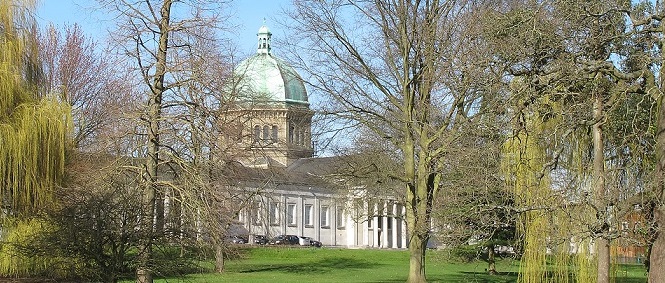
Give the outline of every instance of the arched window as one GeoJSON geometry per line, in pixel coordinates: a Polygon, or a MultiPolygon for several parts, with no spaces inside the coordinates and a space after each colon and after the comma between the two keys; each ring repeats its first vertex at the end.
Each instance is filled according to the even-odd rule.
{"type": "Polygon", "coordinates": [[[253,138],[254,142],[256,142],[260,140],[261,129],[259,125],[255,125],[257,126],[254,126],[254,134],[253,138]]]}
{"type": "Polygon", "coordinates": [[[269,126],[265,125],[263,128],[263,140],[269,140],[270,138],[270,130],[269,126]]]}
{"type": "Polygon", "coordinates": [[[272,128],[272,135],[271,137],[273,142],[276,143],[278,142],[278,127],[275,125],[273,125],[272,128]]]}

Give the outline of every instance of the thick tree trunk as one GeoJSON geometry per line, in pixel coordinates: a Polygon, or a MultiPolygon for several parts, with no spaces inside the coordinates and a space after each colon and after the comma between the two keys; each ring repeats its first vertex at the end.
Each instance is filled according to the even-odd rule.
{"type": "Polygon", "coordinates": [[[595,243],[597,251],[598,260],[597,275],[597,283],[610,283],[610,241],[604,238],[598,238],[595,243]]]}
{"type": "Polygon", "coordinates": [[[609,225],[607,225],[608,218],[605,197],[606,199],[604,162],[604,148],[602,127],[603,121],[603,102],[600,90],[595,90],[593,112],[595,123],[592,128],[594,153],[593,162],[594,193],[595,205],[598,210],[597,214],[598,218],[597,220],[600,225],[599,237],[596,240],[597,268],[597,283],[610,283],[610,242],[608,238],[609,230],[609,225]]]}
{"type": "Polygon", "coordinates": [[[224,250],[222,245],[216,243],[215,248],[215,272],[219,273],[223,273],[224,271],[225,261],[224,256],[224,250]]]}
{"type": "Polygon", "coordinates": [[[409,248],[410,254],[409,269],[409,273],[407,281],[409,283],[422,283],[426,282],[425,265],[425,255],[428,236],[418,235],[412,234],[409,238],[409,248]]]}
{"type": "Polygon", "coordinates": [[[665,206],[659,205],[654,208],[655,219],[658,229],[655,239],[651,247],[649,260],[648,281],[649,283],[665,282],[665,233],[663,233],[663,227],[665,227],[665,206]]]}

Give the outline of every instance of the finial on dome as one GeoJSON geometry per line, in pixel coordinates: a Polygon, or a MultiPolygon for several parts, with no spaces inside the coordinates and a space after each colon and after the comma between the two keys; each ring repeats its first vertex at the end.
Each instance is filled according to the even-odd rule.
{"type": "Polygon", "coordinates": [[[262,54],[270,54],[271,47],[270,45],[271,35],[272,35],[270,31],[266,25],[265,24],[265,17],[263,20],[263,24],[260,28],[257,34],[258,40],[258,46],[257,53],[262,54]]]}

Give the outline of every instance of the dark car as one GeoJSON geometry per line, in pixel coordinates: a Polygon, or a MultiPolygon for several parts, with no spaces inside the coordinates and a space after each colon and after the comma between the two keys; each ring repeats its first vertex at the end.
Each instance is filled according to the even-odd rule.
{"type": "Polygon", "coordinates": [[[299,244],[299,237],[295,235],[279,235],[271,239],[269,243],[272,245],[295,245],[299,244]]]}
{"type": "Polygon", "coordinates": [[[254,242],[255,244],[264,245],[269,243],[269,242],[268,238],[263,235],[254,235],[254,242]]]}
{"type": "Polygon", "coordinates": [[[309,240],[310,246],[319,247],[323,246],[321,242],[314,239],[310,237],[301,237],[308,240],[309,240]]]}
{"type": "Polygon", "coordinates": [[[247,239],[241,236],[235,235],[230,237],[230,242],[234,244],[243,244],[247,243],[247,239]]]}

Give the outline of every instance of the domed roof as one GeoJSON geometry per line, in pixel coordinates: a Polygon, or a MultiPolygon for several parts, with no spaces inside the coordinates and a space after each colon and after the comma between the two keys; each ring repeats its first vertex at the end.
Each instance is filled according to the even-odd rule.
{"type": "Polygon", "coordinates": [[[270,40],[271,34],[268,28],[264,25],[259,29],[258,38],[258,46],[257,53],[241,62],[235,69],[234,74],[239,80],[238,89],[241,96],[254,102],[284,103],[309,104],[305,87],[302,79],[298,73],[287,63],[283,60],[272,55],[270,49],[270,40]]]}

